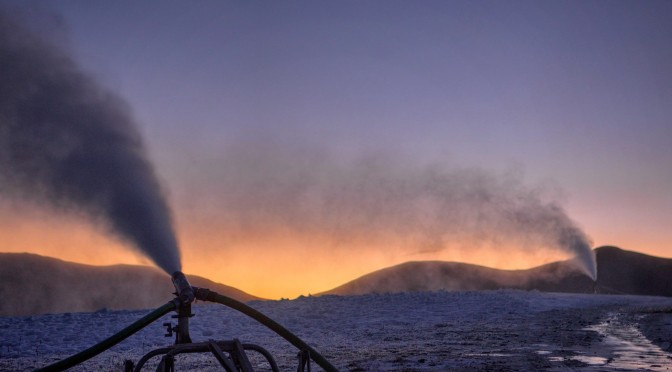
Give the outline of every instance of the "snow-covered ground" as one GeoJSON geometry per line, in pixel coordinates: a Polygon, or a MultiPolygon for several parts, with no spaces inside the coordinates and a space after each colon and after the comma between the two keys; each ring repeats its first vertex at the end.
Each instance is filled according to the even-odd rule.
{"type": "MultiPolygon", "coordinates": [[[[344,297],[329,296],[301,298],[290,301],[255,302],[250,304],[290,329],[319,351],[340,369],[355,371],[435,371],[468,369],[507,370],[570,369],[633,369],[670,370],[672,362],[670,351],[672,298],[625,296],[559,294],[502,290],[486,292],[442,292],[344,297]]],[[[24,371],[45,365],[82,350],[109,336],[146,314],[149,311],[101,311],[94,313],[72,313],[0,319],[0,370],[24,371]]],[[[297,370],[296,349],[290,344],[243,315],[222,306],[196,304],[191,322],[191,335],[194,341],[235,338],[267,348],[276,358],[282,370],[297,370]]],[[[137,360],[152,349],[170,345],[173,340],[164,337],[165,329],[161,324],[172,320],[169,315],[107,351],[72,370],[123,370],[124,359],[137,360]]],[[[177,358],[176,370],[219,370],[217,362],[210,354],[182,355],[177,358]]],[[[153,358],[144,370],[153,371],[159,358],[153,358]]]]}

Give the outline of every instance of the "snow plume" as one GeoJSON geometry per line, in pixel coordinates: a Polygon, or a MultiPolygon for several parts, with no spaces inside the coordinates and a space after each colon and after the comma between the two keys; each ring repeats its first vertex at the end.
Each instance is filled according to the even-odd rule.
{"type": "Polygon", "coordinates": [[[27,199],[59,209],[83,213],[148,256],[160,267],[169,273],[180,270],[180,257],[171,222],[170,212],[162,194],[152,166],[147,159],[142,141],[127,107],[119,98],[97,85],[95,81],[80,70],[75,62],[65,53],[54,45],[18,24],[16,19],[0,8],[0,190],[6,197],[27,199]]]}
{"type": "Polygon", "coordinates": [[[378,154],[352,157],[349,161],[321,150],[304,148],[288,150],[285,146],[263,143],[240,143],[230,146],[210,165],[206,180],[191,187],[215,187],[226,192],[200,191],[201,194],[217,195],[218,201],[211,197],[196,207],[200,211],[210,208],[212,216],[226,216],[222,223],[233,231],[246,232],[246,236],[262,236],[278,229],[284,234],[319,236],[326,237],[336,246],[402,246],[415,253],[437,251],[459,247],[463,249],[476,248],[480,245],[498,248],[515,246],[528,252],[539,249],[561,250],[579,258],[583,269],[591,278],[595,279],[595,260],[587,237],[567,215],[560,205],[547,197],[544,189],[528,187],[522,181],[520,171],[497,174],[478,169],[454,167],[435,163],[423,165],[406,163],[399,157],[378,154]]]}

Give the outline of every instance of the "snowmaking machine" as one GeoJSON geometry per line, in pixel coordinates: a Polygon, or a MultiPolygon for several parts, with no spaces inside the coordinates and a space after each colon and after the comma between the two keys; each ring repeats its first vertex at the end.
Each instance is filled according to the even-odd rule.
{"type": "Polygon", "coordinates": [[[278,366],[272,354],[262,347],[255,344],[243,343],[239,339],[215,341],[211,339],[203,342],[193,342],[189,334],[189,319],[193,317],[191,305],[194,300],[218,303],[241,312],[257,321],[282,337],[298,348],[298,372],[311,371],[311,360],[324,370],[329,372],[338,370],[318,352],[298,337],[278,323],[251,307],[234,299],[206,289],[191,286],[183,272],[177,271],[171,277],[175,290],[175,298],[110,337],[87,349],[60,361],[39,369],[36,371],[62,371],[77,365],[105,351],[172,311],[176,311],[177,326],[170,323],[163,324],[167,329],[166,337],[175,336],[175,343],[171,346],[153,350],[143,356],[136,363],[126,359],[124,366],[125,372],[141,372],[148,360],[161,356],[156,372],[175,372],[175,356],[180,354],[211,353],[226,372],[253,372],[254,369],[248,357],[248,351],[259,353],[267,362],[271,370],[275,372],[279,371],[278,366]]]}

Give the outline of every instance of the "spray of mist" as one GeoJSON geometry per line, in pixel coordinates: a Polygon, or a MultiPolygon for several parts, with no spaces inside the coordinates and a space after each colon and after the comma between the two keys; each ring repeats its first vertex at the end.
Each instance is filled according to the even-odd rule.
{"type": "Polygon", "coordinates": [[[14,18],[0,8],[0,190],[6,197],[27,199],[42,203],[47,202],[51,207],[85,214],[148,256],[160,267],[169,273],[180,270],[180,257],[168,209],[151,165],[146,157],[142,141],[126,106],[119,98],[103,89],[79,69],[72,59],[61,50],[20,25],[14,18]]]}
{"type": "MultiPolygon", "coordinates": [[[[340,249],[355,246],[384,247],[387,243],[405,247],[411,253],[431,252],[454,248],[465,249],[476,248],[480,245],[494,247],[515,246],[528,251],[547,249],[564,251],[576,257],[583,271],[592,278],[596,279],[596,264],[589,239],[544,188],[525,186],[521,172],[514,171],[497,174],[479,169],[458,167],[435,163],[425,165],[406,162],[398,156],[379,153],[352,157],[348,160],[321,149],[291,147],[264,142],[238,142],[229,146],[208,166],[207,179],[198,182],[199,175],[192,175],[191,189],[205,188],[197,193],[212,196],[197,206],[199,214],[206,210],[235,236],[264,236],[280,229],[280,234],[327,236],[340,249]],[[212,190],[213,185],[223,191],[212,190]]],[[[189,203],[195,203],[198,198],[189,193],[189,203]]]]}

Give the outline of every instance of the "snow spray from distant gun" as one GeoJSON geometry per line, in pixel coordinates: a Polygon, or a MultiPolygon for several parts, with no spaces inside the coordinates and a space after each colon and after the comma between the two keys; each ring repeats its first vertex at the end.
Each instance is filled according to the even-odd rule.
{"type": "Polygon", "coordinates": [[[160,267],[170,274],[181,269],[179,253],[171,222],[170,214],[152,167],[146,157],[142,141],[125,104],[117,97],[98,86],[92,79],[82,72],[71,58],[56,47],[20,25],[0,8],[0,190],[6,197],[29,199],[40,202],[46,202],[54,208],[82,212],[105,225],[109,231],[131,244],[148,256],[160,267]]]}
{"type": "Polygon", "coordinates": [[[566,220],[568,224],[561,230],[558,244],[563,247],[567,247],[576,254],[575,259],[587,275],[595,282],[597,282],[597,265],[595,253],[590,247],[591,245],[589,240],[586,236],[584,232],[577,227],[567,218],[566,220]]]}
{"type": "Polygon", "coordinates": [[[276,228],[284,238],[289,230],[294,237],[319,236],[327,249],[386,249],[393,246],[403,254],[435,253],[444,250],[495,249],[500,254],[505,254],[504,247],[531,253],[543,249],[559,250],[571,254],[584,272],[594,280],[596,276],[595,260],[589,239],[545,189],[524,184],[522,174],[515,170],[499,174],[481,169],[452,166],[446,162],[421,164],[385,151],[347,157],[307,145],[290,147],[267,140],[237,141],[223,148],[205,179],[193,178],[191,185],[202,195],[218,195],[199,202],[197,195],[190,200],[199,204],[199,214],[209,210],[219,227],[225,227],[231,239],[239,239],[242,245],[247,237],[269,236],[276,228]]]}

